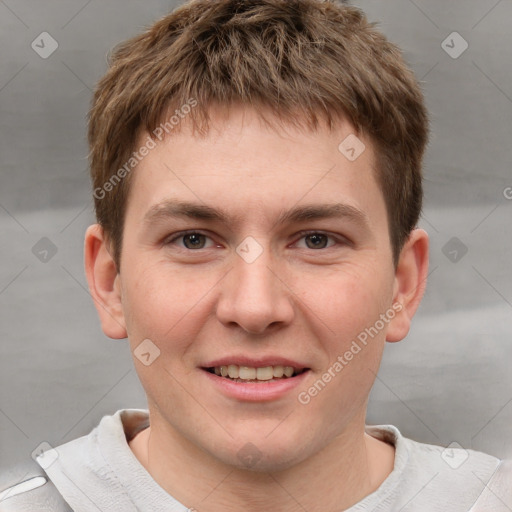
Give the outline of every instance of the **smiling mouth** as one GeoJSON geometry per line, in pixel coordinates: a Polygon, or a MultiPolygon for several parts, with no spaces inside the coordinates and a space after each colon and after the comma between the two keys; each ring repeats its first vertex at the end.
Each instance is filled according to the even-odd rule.
{"type": "Polygon", "coordinates": [[[281,365],[261,367],[256,368],[252,367],[233,365],[224,365],[215,367],[204,368],[202,369],[223,378],[236,382],[246,383],[247,382],[266,382],[293,378],[309,370],[308,368],[296,368],[289,366],[281,366],[281,365]]]}

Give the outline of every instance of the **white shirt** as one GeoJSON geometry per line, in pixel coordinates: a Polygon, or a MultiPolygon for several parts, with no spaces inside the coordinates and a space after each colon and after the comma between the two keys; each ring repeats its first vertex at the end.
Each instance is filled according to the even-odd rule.
{"type": "MultiPolygon", "coordinates": [[[[495,512],[512,510],[511,492],[512,486],[502,478],[497,482],[496,474],[501,461],[495,457],[471,450],[457,449],[448,450],[441,447],[419,443],[403,437],[396,427],[390,425],[365,427],[368,434],[395,446],[394,469],[377,490],[350,508],[345,512],[495,512]],[[475,504],[478,499],[483,504],[481,509],[475,504]]],[[[105,511],[114,512],[185,512],[190,510],[171,496],[156,483],[131,451],[128,442],[139,432],[149,425],[148,411],[131,409],[119,411],[112,416],[105,416],[100,423],[89,435],[76,439],[57,448],[53,463],[45,469],[50,478],[75,512],[105,511]]],[[[44,455],[38,462],[43,466],[44,455]]]]}

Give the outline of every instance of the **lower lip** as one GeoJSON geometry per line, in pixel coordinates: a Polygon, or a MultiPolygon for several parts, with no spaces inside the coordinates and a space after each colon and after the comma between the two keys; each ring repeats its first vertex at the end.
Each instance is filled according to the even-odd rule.
{"type": "Polygon", "coordinates": [[[261,381],[261,383],[249,382],[246,383],[233,381],[227,378],[221,377],[211,373],[206,370],[201,369],[202,373],[205,374],[212,384],[224,394],[230,397],[243,401],[252,401],[257,402],[270,401],[278,399],[295,389],[303,382],[309,373],[309,369],[296,376],[287,378],[265,381],[261,381]]]}

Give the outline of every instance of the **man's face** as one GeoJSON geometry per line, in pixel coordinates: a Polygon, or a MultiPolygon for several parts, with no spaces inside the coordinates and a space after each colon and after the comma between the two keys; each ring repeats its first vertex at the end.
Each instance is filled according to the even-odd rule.
{"type": "Polygon", "coordinates": [[[148,367],[135,358],[135,365],[148,397],[152,426],[193,444],[224,463],[243,466],[247,454],[258,460],[257,468],[265,470],[289,467],[320,451],[338,435],[345,435],[363,423],[367,400],[381,358],[388,322],[375,334],[375,324],[391,307],[396,286],[384,199],[375,178],[372,144],[364,138],[365,151],[352,162],[337,147],[354,129],[347,123],[340,123],[338,130],[299,131],[290,126],[278,133],[261,123],[253,111],[234,110],[228,120],[214,116],[207,137],[194,136],[187,127],[158,144],[135,170],[126,215],[119,282],[125,323],[133,352],[146,339],[160,349],[160,354],[148,367]],[[234,372],[243,365],[242,375],[265,378],[284,365],[306,370],[298,376],[253,382],[240,382],[215,374],[214,367],[231,365],[234,372]],[[361,334],[373,326],[374,330],[350,361],[344,356],[361,334]],[[331,380],[318,383],[331,368],[331,380]],[[317,393],[309,392],[317,382],[317,393]],[[334,363],[343,359],[342,369],[334,363]]]}

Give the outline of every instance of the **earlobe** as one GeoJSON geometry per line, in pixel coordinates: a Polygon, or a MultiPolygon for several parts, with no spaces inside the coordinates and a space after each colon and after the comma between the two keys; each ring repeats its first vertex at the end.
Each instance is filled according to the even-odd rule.
{"type": "Polygon", "coordinates": [[[393,299],[394,309],[399,311],[389,325],[386,338],[389,342],[401,341],[409,332],[411,321],[419,305],[425,291],[428,272],[428,260],[429,242],[428,235],[423,229],[414,229],[411,233],[401,252],[399,262],[395,274],[393,299]]]}
{"type": "Polygon", "coordinates": [[[99,315],[103,331],[106,336],[115,339],[122,339],[127,337],[121,298],[119,275],[114,261],[109,251],[108,242],[100,225],[96,224],[89,227],[86,232],[84,252],[85,268],[89,289],[99,315]]]}

